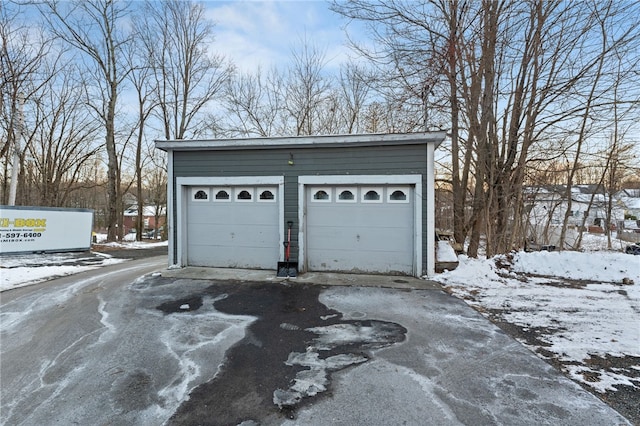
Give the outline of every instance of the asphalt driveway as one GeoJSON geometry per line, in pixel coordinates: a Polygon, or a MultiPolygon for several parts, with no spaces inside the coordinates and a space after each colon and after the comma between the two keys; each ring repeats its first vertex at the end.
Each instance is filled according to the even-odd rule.
{"type": "Polygon", "coordinates": [[[276,280],[271,273],[203,269],[165,270],[163,257],[133,261],[1,294],[1,417],[5,425],[79,424],[140,425],[384,425],[395,424],[420,425],[613,425],[630,424],[618,413],[549,366],[457,298],[451,297],[430,282],[396,277],[341,276],[329,274],[307,275],[294,280],[276,280]]]}

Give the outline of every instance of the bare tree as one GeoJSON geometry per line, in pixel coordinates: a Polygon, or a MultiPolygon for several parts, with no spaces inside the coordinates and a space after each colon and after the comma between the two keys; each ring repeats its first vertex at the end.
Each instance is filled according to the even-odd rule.
{"type": "Polygon", "coordinates": [[[144,13],[137,26],[137,33],[146,47],[156,82],[158,109],[158,116],[162,124],[165,139],[182,139],[196,136],[209,127],[204,122],[207,117],[202,110],[215,98],[222,95],[222,88],[233,72],[233,67],[220,55],[211,54],[207,48],[214,42],[213,32],[214,24],[206,19],[204,7],[190,0],[163,0],[159,2],[148,1],[145,5],[144,13]]]}
{"type": "Polygon", "coordinates": [[[137,119],[134,126],[132,126],[132,130],[136,135],[134,174],[136,181],[136,191],[137,209],[138,213],[136,221],[136,240],[141,241],[144,224],[144,217],[143,213],[145,203],[143,183],[143,171],[145,159],[143,156],[143,146],[145,139],[146,124],[157,104],[157,89],[153,75],[153,70],[149,65],[149,53],[138,40],[138,44],[134,42],[128,56],[130,70],[129,79],[134,89],[136,95],[137,107],[137,119]]]}
{"type": "Polygon", "coordinates": [[[340,111],[340,119],[342,123],[342,127],[347,134],[363,132],[362,125],[366,104],[369,99],[369,95],[373,78],[371,74],[363,65],[359,65],[355,63],[347,63],[341,67],[339,78],[339,98],[336,106],[340,111]]]}
{"type": "Polygon", "coordinates": [[[118,185],[119,168],[115,134],[116,130],[116,113],[121,86],[129,71],[122,51],[130,41],[130,34],[124,31],[123,19],[129,12],[127,4],[110,0],[83,0],[70,2],[47,1],[39,6],[53,33],[68,45],[75,49],[88,61],[80,62],[86,65],[85,82],[87,90],[86,102],[104,127],[105,146],[108,160],[107,175],[108,216],[107,221],[107,240],[113,242],[116,238],[116,225],[118,221],[118,210],[117,206],[121,205],[121,195],[118,185]]]}
{"type": "MultiPolygon", "coordinates": [[[[148,153],[149,163],[146,165],[144,173],[144,184],[148,191],[147,198],[153,207],[155,224],[154,237],[158,237],[160,218],[164,217],[166,223],[167,208],[166,210],[167,200],[167,188],[168,178],[166,170],[166,156],[151,146],[148,153]]],[[[168,229],[165,225],[160,236],[166,240],[168,237],[168,229]]]]}
{"type": "MultiPolygon", "coordinates": [[[[640,39],[640,24],[636,18],[629,20],[627,15],[631,13],[637,17],[637,13],[613,1],[595,2],[588,7],[592,21],[593,32],[589,34],[594,46],[588,46],[580,52],[584,56],[593,58],[584,73],[590,83],[577,97],[582,99],[580,107],[575,109],[578,117],[573,162],[568,174],[566,196],[569,204],[563,222],[561,241],[564,239],[571,210],[571,188],[583,162],[582,155],[589,141],[611,128],[618,126],[618,106],[629,102],[619,97],[620,87],[628,86],[629,92],[624,97],[633,96],[638,84],[628,85],[627,80],[635,81],[639,62],[636,47],[640,39]],[[630,55],[622,59],[626,54],[630,55]]],[[[600,178],[599,185],[604,184],[604,172],[600,178]]],[[[638,95],[636,91],[635,102],[638,95]]]]}
{"type": "Polygon", "coordinates": [[[25,110],[31,109],[36,103],[34,99],[43,86],[52,78],[55,71],[55,60],[50,53],[52,41],[32,27],[20,22],[20,8],[10,11],[4,4],[0,4],[0,91],[2,95],[0,106],[0,156],[4,170],[2,182],[2,204],[15,204],[19,184],[21,164],[25,162],[25,156],[29,146],[29,139],[27,133],[33,133],[35,129],[25,129],[25,110]],[[11,168],[11,180],[9,176],[9,168],[11,168]],[[52,61],[53,65],[48,64],[47,61],[52,61]]]}
{"type": "Polygon", "coordinates": [[[70,193],[75,190],[83,172],[101,150],[101,145],[96,143],[99,127],[84,106],[83,99],[78,94],[83,92],[74,79],[74,66],[70,65],[58,74],[58,78],[49,82],[43,89],[38,99],[36,113],[34,120],[38,125],[29,145],[28,150],[35,172],[35,186],[38,196],[37,205],[50,206],[65,206],[70,193]]]}
{"type": "Polygon", "coordinates": [[[225,88],[225,105],[229,115],[228,124],[232,135],[253,136],[265,137],[284,134],[283,123],[284,125],[283,115],[285,102],[284,91],[285,83],[282,75],[277,69],[273,68],[265,74],[259,66],[254,73],[242,73],[229,80],[225,88]]]}
{"type": "Polygon", "coordinates": [[[343,65],[338,76],[331,75],[326,69],[325,55],[321,48],[303,39],[291,51],[291,65],[283,70],[274,67],[264,74],[260,67],[255,71],[241,74],[231,79],[226,87],[225,105],[228,112],[230,133],[234,135],[255,135],[260,136],[352,133],[365,130],[365,110],[370,97],[372,76],[364,66],[351,63],[343,65]]]}
{"type": "Polygon", "coordinates": [[[606,200],[605,201],[605,231],[607,238],[607,247],[612,250],[612,238],[611,231],[614,225],[618,225],[614,222],[613,213],[616,194],[622,189],[623,182],[626,174],[632,172],[634,163],[636,159],[634,155],[634,144],[623,141],[630,126],[623,126],[620,118],[621,114],[617,111],[617,105],[614,105],[614,112],[615,122],[610,141],[605,158],[604,180],[606,200]]]}
{"type": "MultiPolygon", "coordinates": [[[[478,256],[482,237],[486,239],[486,255],[505,252],[521,244],[525,233],[523,187],[529,163],[540,160],[532,156],[543,151],[537,147],[552,139],[567,139],[576,133],[576,117],[590,117],[594,110],[585,104],[600,64],[611,61],[611,48],[638,45],[638,4],[592,1],[576,3],[548,2],[433,0],[407,2],[355,1],[333,3],[333,9],[344,16],[364,22],[375,42],[373,49],[358,44],[353,47],[388,73],[387,84],[411,105],[422,105],[430,113],[429,105],[449,108],[452,132],[451,161],[455,238],[469,237],[469,255],[478,256]],[[592,41],[608,37],[607,49],[594,49],[592,41]]],[[[601,96],[608,87],[598,79],[592,98],[600,111],[606,107],[601,96]]],[[[554,151],[545,153],[552,159],[557,155],[554,151]]],[[[633,60],[625,65],[633,70],[633,60]]],[[[430,126],[425,112],[425,127],[430,126]]]]}
{"type": "Polygon", "coordinates": [[[331,85],[324,73],[324,68],[326,63],[325,54],[319,47],[309,44],[307,40],[302,39],[300,43],[300,47],[292,49],[292,64],[288,70],[286,90],[286,102],[285,107],[294,124],[293,135],[310,135],[319,133],[318,129],[323,126],[320,120],[320,113],[328,98],[331,85]]]}

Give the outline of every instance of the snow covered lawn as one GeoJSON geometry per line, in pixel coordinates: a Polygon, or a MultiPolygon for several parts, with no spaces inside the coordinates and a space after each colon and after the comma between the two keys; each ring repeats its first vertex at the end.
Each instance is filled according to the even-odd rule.
{"type": "Polygon", "coordinates": [[[593,251],[589,252],[518,252],[487,259],[476,259],[460,256],[460,265],[456,270],[437,275],[436,280],[443,284],[446,291],[461,298],[489,318],[502,325],[516,325],[518,339],[541,357],[548,359],[559,366],[570,376],[601,394],[619,390],[621,385],[640,392],[640,257],[617,252],[593,251]]]}

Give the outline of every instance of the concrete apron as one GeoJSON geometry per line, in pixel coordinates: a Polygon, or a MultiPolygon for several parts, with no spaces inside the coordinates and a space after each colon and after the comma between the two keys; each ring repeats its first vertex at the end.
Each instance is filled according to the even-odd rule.
{"type": "Polygon", "coordinates": [[[294,278],[281,278],[276,276],[276,270],[260,270],[244,269],[197,267],[190,266],[185,268],[167,269],[162,272],[162,277],[188,279],[248,281],[257,282],[287,282],[293,284],[297,283],[330,286],[351,286],[374,287],[404,289],[441,290],[441,286],[437,282],[406,276],[373,275],[319,272],[306,272],[294,278]]]}
{"type": "Polygon", "coordinates": [[[165,270],[161,275],[179,279],[230,280],[293,285],[300,283],[328,286],[321,292],[320,301],[329,308],[342,312],[345,320],[375,319],[398,323],[407,329],[406,341],[383,349],[373,350],[369,361],[360,365],[331,373],[331,397],[311,401],[297,411],[295,420],[282,420],[285,425],[378,425],[399,424],[432,425],[631,425],[627,420],[610,407],[553,368],[462,301],[443,292],[438,283],[407,277],[321,273],[307,273],[294,279],[277,279],[274,271],[261,271],[188,267],[181,269],[165,270]]]}

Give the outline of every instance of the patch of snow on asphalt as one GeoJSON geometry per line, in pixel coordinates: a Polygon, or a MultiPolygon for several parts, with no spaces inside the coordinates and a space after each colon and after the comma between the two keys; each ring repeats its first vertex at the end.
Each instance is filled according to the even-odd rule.
{"type": "Polygon", "coordinates": [[[364,323],[341,323],[310,328],[305,329],[319,336],[313,339],[314,345],[308,347],[305,353],[294,352],[290,353],[286,364],[292,366],[301,366],[307,369],[297,372],[293,385],[286,389],[276,389],[273,394],[273,402],[280,408],[293,406],[306,397],[313,396],[326,390],[329,372],[342,369],[349,366],[367,362],[368,358],[358,353],[344,353],[321,358],[319,352],[333,350],[341,346],[349,346],[355,344],[360,344],[361,348],[375,349],[387,346],[405,339],[405,329],[398,324],[372,320],[364,323]]]}
{"type": "Polygon", "coordinates": [[[640,257],[617,252],[520,252],[491,259],[474,259],[461,255],[458,269],[435,276],[435,280],[441,282],[445,288],[485,314],[519,326],[524,332],[536,331],[539,344],[525,343],[540,355],[548,351],[565,364],[565,371],[576,379],[600,392],[615,391],[617,385],[628,385],[640,389],[640,380],[637,376],[637,366],[631,368],[626,376],[623,369],[604,369],[589,361],[594,357],[640,357],[640,257]]]}
{"type": "Polygon", "coordinates": [[[273,401],[279,408],[295,406],[302,398],[312,396],[325,391],[328,383],[328,375],[329,371],[341,369],[351,365],[367,362],[367,358],[360,355],[352,354],[341,354],[332,356],[322,359],[314,348],[308,348],[307,353],[290,353],[286,364],[292,366],[298,365],[308,368],[297,373],[292,386],[286,390],[280,389],[276,389],[273,394],[273,401]]]}
{"type": "Polygon", "coordinates": [[[169,385],[159,390],[158,394],[164,402],[163,408],[168,416],[174,412],[196,386],[202,383],[203,376],[207,377],[212,373],[202,374],[202,368],[210,368],[221,364],[225,351],[234,343],[243,338],[248,327],[255,321],[256,317],[245,315],[230,315],[217,311],[213,306],[216,298],[205,297],[201,308],[194,311],[187,311],[174,313],[165,317],[167,324],[160,337],[170,358],[174,358],[178,366],[178,370],[169,385]],[[215,361],[217,355],[219,362],[215,361]]]}
{"type": "Polygon", "coordinates": [[[122,262],[125,260],[102,256],[92,258],[92,262],[86,261],[90,258],[79,258],[71,253],[66,254],[33,254],[27,255],[5,256],[0,257],[0,292],[42,282],[53,278],[66,276],[108,265],[122,262]]]}

